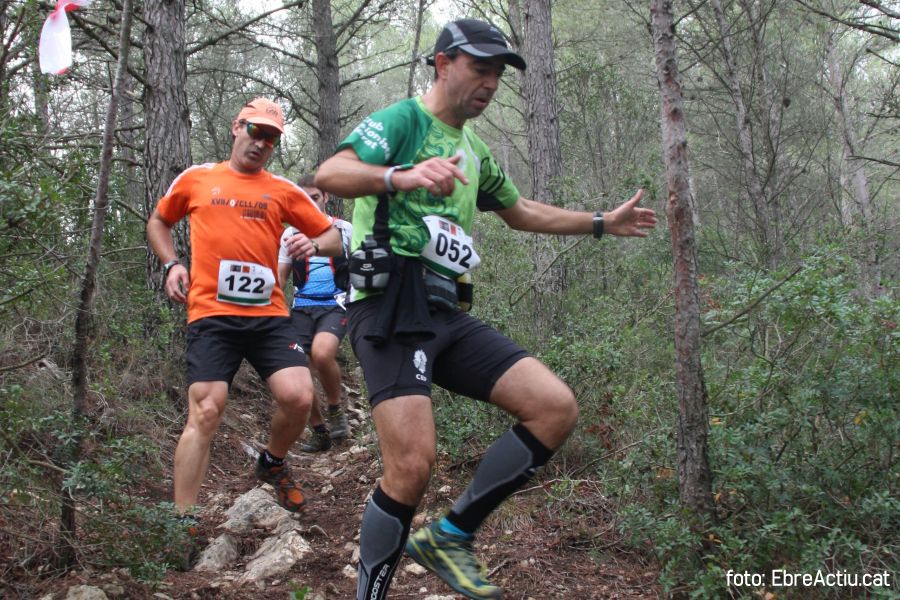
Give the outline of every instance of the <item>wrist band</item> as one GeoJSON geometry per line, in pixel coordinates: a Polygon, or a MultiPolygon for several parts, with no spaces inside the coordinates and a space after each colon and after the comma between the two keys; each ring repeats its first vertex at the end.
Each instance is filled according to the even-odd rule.
{"type": "Polygon", "coordinates": [[[179,259],[175,258],[165,263],[162,268],[163,272],[163,278],[164,282],[167,279],[170,269],[174,266],[181,263],[179,259]]]}
{"type": "Polygon", "coordinates": [[[312,245],[313,245],[314,249],[313,255],[317,256],[318,255],[320,251],[320,247],[317,241],[313,240],[310,240],[312,245]]]}
{"type": "Polygon", "coordinates": [[[389,193],[395,193],[396,191],[391,181],[391,178],[394,172],[400,170],[407,170],[413,168],[414,165],[410,163],[405,163],[407,164],[395,165],[390,167],[384,172],[383,179],[386,190],[389,193]]]}
{"type": "Polygon", "coordinates": [[[595,211],[593,219],[593,236],[595,239],[599,239],[603,236],[604,230],[604,222],[603,215],[602,211],[595,211]]]}

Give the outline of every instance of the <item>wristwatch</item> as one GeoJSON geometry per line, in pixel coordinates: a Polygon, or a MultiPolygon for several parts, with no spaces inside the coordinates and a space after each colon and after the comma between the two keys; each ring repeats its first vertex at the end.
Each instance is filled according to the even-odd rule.
{"type": "Polygon", "coordinates": [[[164,282],[167,279],[170,269],[177,264],[181,264],[179,259],[175,258],[165,263],[162,268],[163,272],[163,278],[164,282]]]}
{"type": "Polygon", "coordinates": [[[602,211],[595,211],[593,219],[593,236],[596,240],[602,237],[604,232],[604,222],[603,215],[602,211]]]}
{"type": "Polygon", "coordinates": [[[395,193],[396,191],[391,181],[391,178],[394,172],[400,170],[410,170],[414,165],[410,163],[405,164],[390,166],[384,173],[383,179],[387,193],[395,193]]]}

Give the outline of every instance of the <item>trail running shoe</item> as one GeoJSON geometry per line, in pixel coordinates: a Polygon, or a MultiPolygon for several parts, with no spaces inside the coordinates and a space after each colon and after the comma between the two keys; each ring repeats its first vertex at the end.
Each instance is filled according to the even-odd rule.
{"type": "Polygon", "coordinates": [[[330,438],[334,440],[343,440],[349,435],[349,427],[346,413],[343,408],[339,408],[336,412],[329,409],[327,418],[330,431],[330,438]]]}
{"type": "Polygon", "coordinates": [[[472,540],[466,540],[441,531],[436,522],[419,530],[408,539],[405,550],[410,557],[425,568],[433,572],[455,590],[468,598],[477,599],[502,599],[502,590],[487,581],[485,567],[474,554],[472,540]]]}
{"type": "Polygon", "coordinates": [[[317,431],[312,428],[311,434],[307,441],[301,444],[300,447],[301,451],[311,453],[326,451],[332,447],[332,439],[328,431],[317,431]]]}
{"type": "Polygon", "coordinates": [[[257,479],[269,484],[275,489],[277,502],[285,509],[291,512],[296,512],[305,508],[305,498],[303,493],[299,486],[295,485],[291,478],[287,465],[276,466],[265,468],[257,461],[256,472],[257,479]]]}

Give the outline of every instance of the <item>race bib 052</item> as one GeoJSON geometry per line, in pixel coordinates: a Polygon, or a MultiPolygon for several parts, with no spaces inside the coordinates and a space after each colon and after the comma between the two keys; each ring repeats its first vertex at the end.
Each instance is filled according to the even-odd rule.
{"type": "Polygon", "coordinates": [[[470,271],[480,265],[481,259],[475,251],[472,239],[464,232],[463,228],[453,222],[438,216],[431,215],[423,218],[429,231],[430,237],[421,254],[423,261],[435,271],[448,277],[455,278],[470,271]]]}

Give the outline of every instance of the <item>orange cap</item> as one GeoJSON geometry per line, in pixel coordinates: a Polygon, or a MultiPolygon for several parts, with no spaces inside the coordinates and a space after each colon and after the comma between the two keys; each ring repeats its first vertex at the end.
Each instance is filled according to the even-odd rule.
{"type": "Polygon", "coordinates": [[[283,127],[284,123],[283,115],[281,107],[274,102],[262,97],[258,97],[246,104],[241,110],[238,115],[238,120],[244,120],[251,123],[270,126],[276,128],[279,132],[284,133],[283,127]]]}

